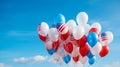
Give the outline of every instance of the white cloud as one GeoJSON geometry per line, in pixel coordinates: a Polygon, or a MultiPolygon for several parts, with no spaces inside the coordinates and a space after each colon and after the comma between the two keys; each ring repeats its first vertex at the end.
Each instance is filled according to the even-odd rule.
{"type": "Polygon", "coordinates": [[[54,56],[54,55],[50,57],[46,56],[36,55],[37,56],[29,57],[25,57],[15,58],[14,57],[13,62],[24,64],[31,64],[36,63],[47,62],[55,64],[62,64],[63,61],[61,60],[63,59],[58,56],[54,56]]]}
{"type": "Polygon", "coordinates": [[[22,57],[20,58],[16,58],[12,61],[22,63],[27,63],[28,62],[28,58],[22,57]]]}
{"type": "Polygon", "coordinates": [[[120,67],[120,62],[113,62],[112,64],[108,64],[103,67],[120,67]]]}
{"type": "Polygon", "coordinates": [[[38,55],[37,56],[31,57],[25,58],[27,57],[14,58],[13,61],[17,63],[24,63],[22,64],[27,63],[40,63],[46,61],[47,61],[48,56],[44,56],[38,55]]]}
{"type": "Polygon", "coordinates": [[[42,56],[38,55],[39,56],[34,56],[33,59],[35,62],[40,62],[44,61],[49,57],[45,56],[46,57],[42,56]]]}
{"type": "Polygon", "coordinates": [[[4,64],[5,63],[0,63],[0,67],[12,67],[12,66],[4,64]]]}

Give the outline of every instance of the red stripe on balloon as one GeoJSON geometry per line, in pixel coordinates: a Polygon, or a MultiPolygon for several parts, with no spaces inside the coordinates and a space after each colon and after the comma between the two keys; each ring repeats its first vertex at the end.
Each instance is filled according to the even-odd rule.
{"type": "Polygon", "coordinates": [[[60,32],[61,32],[65,29],[66,25],[67,24],[62,24],[58,30],[60,32]]]}
{"type": "Polygon", "coordinates": [[[64,24],[62,24],[58,29],[59,32],[64,24]]]}
{"type": "Polygon", "coordinates": [[[102,41],[108,40],[108,38],[109,37],[106,36],[102,37],[102,41]]]}

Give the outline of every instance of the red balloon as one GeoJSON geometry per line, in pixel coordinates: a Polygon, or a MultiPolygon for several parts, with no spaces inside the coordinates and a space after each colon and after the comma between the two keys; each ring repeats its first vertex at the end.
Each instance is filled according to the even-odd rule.
{"type": "Polygon", "coordinates": [[[77,40],[76,41],[78,46],[81,47],[86,44],[87,40],[87,38],[85,34],[81,39],[77,40]]]}
{"type": "Polygon", "coordinates": [[[102,46],[102,50],[100,51],[99,55],[102,57],[106,56],[109,52],[109,47],[107,46],[102,46]]]}
{"type": "Polygon", "coordinates": [[[60,45],[59,39],[58,41],[52,43],[52,47],[56,50],[58,50],[58,48],[60,45]]]}
{"type": "Polygon", "coordinates": [[[89,32],[90,34],[90,32],[94,32],[98,34],[99,36],[99,30],[98,32],[97,28],[91,28],[89,32]]]}
{"type": "Polygon", "coordinates": [[[74,57],[73,58],[74,61],[77,62],[78,62],[80,58],[79,54],[78,56],[74,57]]]}
{"type": "Polygon", "coordinates": [[[45,36],[41,36],[43,35],[38,34],[40,39],[45,42],[47,39],[47,37],[45,36]]]}
{"type": "Polygon", "coordinates": [[[63,34],[60,34],[61,41],[62,39],[63,41],[67,39],[70,34],[69,30],[68,29],[67,33],[63,34]]]}
{"type": "Polygon", "coordinates": [[[68,43],[64,45],[64,48],[66,52],[71,53],[72,53],[73,49],[73,44],[70,42],[68,42],[68,43]]]}
{"type": "Polygon", "coordinates": [[[90,47],[87,42],[84,46],[80,47],[79,51],[82,57],[86,56],[90,50],[90,47]]]}

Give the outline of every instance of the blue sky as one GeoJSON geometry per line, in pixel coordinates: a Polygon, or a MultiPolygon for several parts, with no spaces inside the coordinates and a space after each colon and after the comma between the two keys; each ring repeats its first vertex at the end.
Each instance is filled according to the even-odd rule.
{"type": "MultiPolygon", "coordinates": [[[[0,64],[1,66],[0,67],[34,67],[60,67],[58,66],[60,65],[45,61],[41,61],[40,63],[26,63],[20,64],[22,63],[17,63],[13,61],[15,58],[19,58],[23,57],[29,59],[27,58],[32,58],[38,56],[44,57],[45,60],[47,60],[46,56],[50,57],[49,56],[44,46],[44,44],[43,42],[39,40],[37,32],[37,27],[40,22],[45,21],[50,25],[53,23],[53,19],[56,14],[61,13],[65,15],[67,21],[70,19],[75,19],[76,16],[78,12],[85,11],[87,14],[88,12],[89,19],[88,23],[91,24],[96,21],[98,21],[102,26],[102,32],[107,31],[112,31],[114,35],[114,39],[112,43],[109,45],[110,49],[110,53],[105,57],[103,58],[99,58],[101,57],[97,56],[98,59],[97,59],[95,64],[91,66],[86,64],[86,66],[84,67],[99,67],[100,64],[103,67],[111,67],[109,66],[119,67],[120,65],[120,48],[120,40],[119,42],[120,34],[120,10],[120,1],[118,0],[57,0],[59,1],[55,0],[0,0],[0,64]],[[117,66],[114,65],[119,65],[117,66]]],[[[63,63],[62,67],[67,65],[63,63]]]]}

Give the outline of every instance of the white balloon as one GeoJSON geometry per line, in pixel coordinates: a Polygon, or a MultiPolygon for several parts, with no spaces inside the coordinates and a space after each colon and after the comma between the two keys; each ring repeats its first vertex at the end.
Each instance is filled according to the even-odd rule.
{"type": "Polygon", "coordinates": [[[100,42],[98,42],[92,49],[91,47],[91,51],[93,55],[95,55],[99,54],[100,50],[101,52],[102,46],[100,42]]]}
{"type": "Polygon", "coordinates": [[[46,36],[48,34],[49,28],[48,24],[46,22],[42,22],[40,28],[40,34],[44,36],[46,36]]]}
{"type": "Polygon", "coordinates": [[[86,12],[82,12],[78,13],[78,15],[76,16],[76,20],[79,25],[84,24],[86,24],[88,21],[88,16],[86,12]]]}
{"type": "Polygon", "coordinates": [[[74,27],[76,27],[76,22],[72,19],[68,21],[67,24],[68,27],[70,32],[72,32],[74,27]]]}
{"type": "Polygon", "coordinates": [[[113,33],[109,31],[106,32],[106,33],[108,37],[109,41],[108,39],[108,44],[112,42],[113,40],[113,33]]]}
{"type": "Polygon", "coordinates": [[[59,37],[59,34],[56,28],[51,28],[48,32],[48,38],[52,41],[57,41],[59,37]]]}
{"type": "Polygon", "coordinates": [[[54,53],[52,57],[54,59],[53,62],[55,59],[56,63],[57,63],[61,65],[63,61],[61,57],[61,56],[56,53],[54,53]]]}
{"type": "Polygon", "coordinates": [[[95,23],[94,23],[90,26],[93,28],[97,28],[97,29],[100,33],[101,29],[101,25],[97,22],[95,23]]]}
{"type": "Polygon", "coordinates": [[[86,55],[84,58],[83,56],[80,60],[81,63],[84,64],[88,61],[88,57],[86,55]]]}
{"type": "Polygon", "coordinates": [[[71,57],[75,57],[79,55],[79,47],[75,46],[71,55],[73,56],[71,57]]]}
{"type": "Polygon", "coordinates": [[[90,28],[91,28],[89,24],[85,24],[84,27],[85,34],[88,35],[90,28]]]}
{"type": "Polygon", "coordinates": [[[67,53],[63,47],[63,44],[60,44],[60,46],[57,51],[56,53],[60,56],[63,57],[66,55],[67,55],[67,53]]]}
{"type": "Polygon", "coordinates": [[[79,39],[84,35],[84,28],[82,26],[78,26],[74,28],[73,31],[73,37],[78,40],[79,39]]]}
{"type": "Polygon", "coordinates": [[[52,41],[48,40],[50,41],[45,42],[46,49],[52,49],[52,41]]]}

